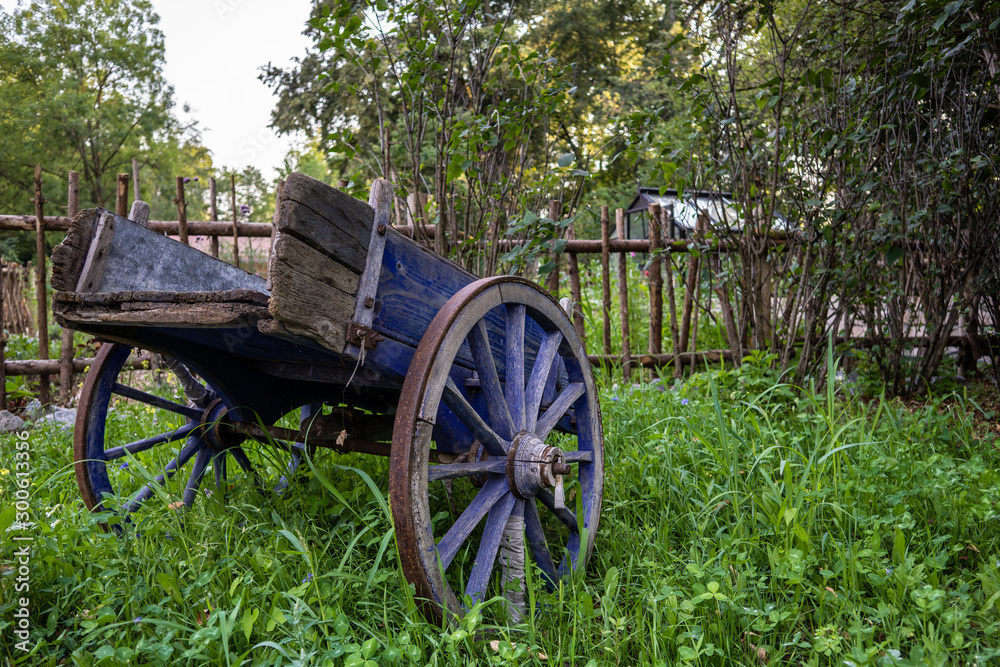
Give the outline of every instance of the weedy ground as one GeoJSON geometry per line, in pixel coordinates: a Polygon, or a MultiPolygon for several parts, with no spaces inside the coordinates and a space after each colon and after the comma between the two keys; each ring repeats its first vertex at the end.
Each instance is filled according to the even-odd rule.
{"type": "MultiPolygon", "coordinates": [[[[0,559],[0,650],[12,664],[49,665],[201,664],[218,665],[453,665],[464,664],[609,665],[895,665],[986,664],[1000,660],[1000,444],[977,401],[958,395],[932,398],[918,407],[882,400],[855,400],[836,382],[802,391],[782,383],[759,357],[737,370],[704,371],[675,386],[669,380],[627,386],[601,375],[606,465],[605,503],[596,548],[587,570],[550,593],[532,583],[533,614],[523,625],[498,627],[487,624],[502,601],[490,599],[453,628],[425,622],[398,567],[388,510],[386,462],[375,457],[322,453],[284,494],[258,494],[249,480],[237,478],[226,492],[201,497],[190,513],[168,509],[179,487],[152,499],[135,526],[120,537],[98,525],[110,516],[88,514],[79,498],[71,462],[71,434],[52,425],[31,431],[31,511],[34,522],[30,577],[31,655],[14,647],[13,544],[5,538],[0,559]]],[[[12,439],[5,435],[0,460],[0,522],[7,524],[13,502],[12,439]]],[[[136,434],[160,431],[149,413],[138,410],[120,417],[136,434]]]]}

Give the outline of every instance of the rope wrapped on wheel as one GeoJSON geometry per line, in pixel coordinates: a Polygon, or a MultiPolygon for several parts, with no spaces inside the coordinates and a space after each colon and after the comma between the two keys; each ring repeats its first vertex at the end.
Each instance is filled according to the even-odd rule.
{"type": "Polygon", "coordinates": [[[523,516],[512,514],[508,519],[500,541],[499,558],[501,569],[501,578],[505,597],[508,601],[508,620],[514,624],[522,622],[526,613],[524,584],[525,570],[524,520],[523,516]]]}

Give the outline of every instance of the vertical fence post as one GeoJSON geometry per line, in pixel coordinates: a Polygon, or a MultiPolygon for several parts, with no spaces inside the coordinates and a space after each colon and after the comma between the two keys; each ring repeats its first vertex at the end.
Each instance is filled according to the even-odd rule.
{"type": "Polygon", "coordinates": [[[184,181],[183,177],[178,176],[176,179],[176,197],[175,201],[177,206],[179,239],[184,245],[189,245],[186,208],[184,181]]]}
{"type": "Polygon", "coordinates": [[[649,328],[649,354],[660,354],[662,350],[662,332],[663,326],[662,309],[663,305],[662,294],[663,281],[662,277],[660,251],[662,244],[660,233],[660,204],[650,204],[648,208],[650,252],[649,271],[650,307],[649,328]]]}
{"type": "MultiPolygon", "coordinates": [[[[49,359],[48,318],[46,283],[46,255],[44,218],[42,190],[41,165],[37,164],[35,169],[34,177],[36,228],[36,252],[37,256],[36,267],[37,322],[39,351],[39,359],[45,360],[49,359]]],[[[49,375],[39,374],[39,400],[43,406],[51,403],[49,375]]]]}
{"type": "MultiPolygon", "coordinates": [[[[619,280],[619,300],[622,338],[622,354],[623,374],[626,381],[631,380],[631,354],[629,336],[627,271],[628,255],[627,251],[620,251],[619,256],[618,272],[619,280]]],[[[624,210],[620,208],[616,210],[616,228],[618,239],[622,241],[625,237],[625,219],[624,210]]]]}
{"type": "Polygon", "coordinates": [[[698,279],[696,286],[694,301],[694,307],[692,324],[691,345],[691,364],[690,368],[692,375],[695,370],[695,361],[697,354],[698,324],[699,319],[698,314],[698,306],[700,299],[701,280],[698,279]]]}
{"type": "Polygon", "coordinates": [[[239,250],[238,214],[236,204],[236,178],[235,174],[231,176],[231,198],[233,222],[233,250],[234,266],[240,267],[239,250]]]}
{"type": "MultiPolygon", "coordinates": [[[[674,269],[671,256],[668,252],[665,256],[666,264],[666,278],[671,336],[671,344],[674,352],[673,371],[675,378],[681,378],[682,372],[679,362],[679,356],[683,349],[679,344],[678,323],[677,319],[674,274],[674,269]]],[[[673,224],[671,215],[672,207],[669,206],[665,209],[661,208],[658,217],[660,228],[673,229],[673,224]]]]}
{"type": "MultiPolygon", "coordinates": [[[[575,253],[568,253],[567,255],[572,304],[572,315],[574,326],[581,340],[585,340],[584,318],[582,308],[582,294],[580,280],[578,255],[575,253]]],[[[571,223],[568,230],[568,238],[575,241],[575,233],[574,224],[571,223]]]]}
{"type": "MultiPolygon", "coordinates": [[[[210,220],[214,222],[218,220],[217,201],[217,185],[215,177],[210,177],[210,220]]],[[[219,254],[219,240],[217,235],[210,236],[210,252],[213,257],[218,258],[219,254]]]]}
{"type": "Polygon", "coordinates": [[[133,201],[141,201],[139,173],[139,166],[138,161],[134,158],[132,158],[133,197],[133,201]]]}
{"type": "MultiPolygon", "coordinates": [[[[73,330],[64,327],[61,332],[60,351],[60,387],[59,402],[66,407],[70,404],[73,382],[73,360],[75,343],[73,330]]],[[[79,211],[79,176],[77,171],[70,171],[68,178],[67,214],[70,219],[75,219],[79,211]]]]}
{"type": "MultiPolygon", "coordinates": [[[[681,330],[680,337],[680,351],[686,352],[688,346],[693,306],[693,299],[700,270],[700,258],[691,252],[688,259],[688,272],[685,289],[685,296],[683,309],[681,330]]],[[[704,214],[699,214],[696,224],[696,238],[704,223],[704,214]]]]}
{"type": "Polygon", "coordinates": [[[601,266],[602,288],[603,332],[603,349],[604,355],[608,356],[612,355],[611,346],[611,337],[610,314],[611,303],[610,288],[610,272],[609,265],[610,223],[609,206],[601,205],[601,266]]]}
{"type": "Polygon", "coordinates": [[[124,173],[119,173],[117,176],[116,199],[116,215],[124,217],[128,215],[128,191],[129,175],[124,173]]]}
{"type": "Polygon", "coordinates": [[[4,290],[5,281],[3,276],[4,270],[4,262],[0,258],[0,410],[6,410],[6,380],[5,357],[6,336],[4,308],[4,290]]]}
{"type": "MultiPolygon", "coordinates": [[[[560,276],[560,253],[552,253],[553,270],[548,274],[547,287],[554,297],[558,299],[560,276]]],[[[561,207],[560,200],[549,200],[548,207],[548,216],[552,221],[557,221],[560,215],[561,207]]],[[[559,232],[557,231],[554,238],[559,238],[559,232]]]]}

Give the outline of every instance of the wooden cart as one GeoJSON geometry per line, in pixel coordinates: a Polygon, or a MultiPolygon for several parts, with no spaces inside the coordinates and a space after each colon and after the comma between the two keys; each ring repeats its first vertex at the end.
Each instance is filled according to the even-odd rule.
{"type": "Polygon", "coordinates": [[[102,209],[83,212],[53,255],[54,313],[60,324],[106,340],[83,386],[74,436],[75,471],[85,504],[93,511],[114,509],[127,524],[175,491],[174,507],[195,503],[211,467],[216,487],[242,478],[268,492],[281,492],[311,447],[390,456],[390,503],[402,566],[430,618],[440,619],[445,609],[459,615],[468,603],[494,594],[507,595],[514,618],[523,607],[522,591],[509,581],[521,579],[526,556],[536,564],[549,586],[585,563],[593,548],[602,500],[603,475],[602,427],[597,393],[584,348],[560,304],[531,282],[510,276],[481,279],[414,243],[389,226],[393,190],[387,181],[376,181],[368,205],[301,173],[286,180],[277,215],[267,281],[102,209]],[[153,374],[130,371],[140,354],[161,355],[184,391],[184,399],[172,400],[139,383],[153,374]],[[113,418],[119,406],[157,410],[167,428],[156,436],[136,439],[113,418]],[[286,452],[287,464],[272,477],[251,442],[286,452]],[[155,480],[134,473],[151,469],[155,480]]]}

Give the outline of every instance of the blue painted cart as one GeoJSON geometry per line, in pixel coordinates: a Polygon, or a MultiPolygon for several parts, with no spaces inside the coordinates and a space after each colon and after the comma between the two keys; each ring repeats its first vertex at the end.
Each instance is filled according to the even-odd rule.
{"type": "Polygon", "coordinates": [[[506,596],[514,620],[523,610],[524,562],[530,559],[550,586],[585,563],[594,545],[603,491],[602,427],[596,389],[583,345],[560,304],[531,282],[511,276],[480,279],[410,240],[389,226],[393,195],[389,182],[376,181],[368,205],[302,174],[290,176],[278,205],[267,281],[156,233],[143,224],[99,209],[82,213],[53,255],[54,311],[59,323],[106,340],[82,388],[74,439],[76,473],[83,499],[92,511],[115,511],[124,522],[141,521],[142,513],[192,505],[199,496],[242,480],[266,492],[282,492],[307,453],[319,447],[390,456],[390,497],[398,548],[404,571],[432,619],[494,595],[506,596]],[[128,415],[150,410],[164,431],[149,438],[132,433],[128,415]],[[133,370],[159,358],[175,375],[176,396],[155,386],[164,373],[133,370]]]}

